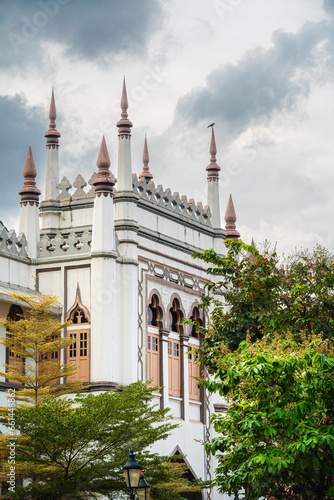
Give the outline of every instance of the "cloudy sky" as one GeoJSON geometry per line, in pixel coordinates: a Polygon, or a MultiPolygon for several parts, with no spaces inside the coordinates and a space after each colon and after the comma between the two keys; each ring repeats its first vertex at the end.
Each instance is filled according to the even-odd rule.
{"type": "Polygon", "coordinates": [[[19,211],[19,190],[23,183],[22,172],[28,148],[31,144],[38,172],[38,186],[44,192],[46,154],[44,134],[48,127],[48,111],[52,85],[55,92],[57,112],[57,128],[62,134],[60,152],[61,176],[66,175],[72,183],[78,173],[89,179],[94,170],[102,135],[106,136],[113,172],[117,174],[117,131],[115,125],[119,117],[119,105],[123,75],[126,75],[129,103],[129,116],[133,123],[133,171],[140,174],[144,135],[147,134],[150,157],[150,168],[156,183],[206,204],[206,167],[209,162],[210,123],[215,122],[218,162],[221,167],[220,191],[222,216],[225,212],[228,196],[232,193],[237,214],[237,226],[245,242],[269,240],[277,243],[280,251],[322,244],[334,251],[334,167],[334,0],[148,0],[0,0],[0,164],[2,179],[0,218],[8,228],[17,228],[19,211]]]}

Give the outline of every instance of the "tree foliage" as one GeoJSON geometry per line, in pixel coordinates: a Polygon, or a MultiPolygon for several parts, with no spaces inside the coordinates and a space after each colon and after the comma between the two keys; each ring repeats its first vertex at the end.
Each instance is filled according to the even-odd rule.
{"type": "MultiPolygon", "coordinates": [[[[86,395],[78,394],[74,399],[49,397],[44,399],[39,405],[19,408],[16,412],[16,427],[21,432],[16,449],[16,472],[18,476],[31,481],[23,487],[16,487],[15,499],[47,500],[73,498],[92,498],[99,494],[118,498],[119,492],[126,489],[122,467],[126,462],[131,446],[140,453],[136,456],[146,469],[145,478],[152,483],[153,498],[160,499],[181,498],[179,491],[196,490],[190,483],[182,478],[184,467],[171,463],[167,457],[159,457],[145,450],[157,440],[165,439],[177,425],[171,422],[172,417],[168,415],[168,409],[158,409],[153,404],[153,392],[156,388],[148,387],[139,381],[126,387],[97,395],[86,395]]],[[[7,498],[13,498],[10,493],[7,498]]]]}
{"type": "Polygon", "coordinates": [[[51,394],[58,395],[75,392],[83,387],[80,382],[74,381],[64,384],[56,383],[57,379],[72,375],[79,370],[74,364],[67,365],[60,362],[60,350],[64,349],[73,343],[72,339],[61,336],[62,329],[71,323],[60,323],[52,310],[57,304],[57,297],[53,295],[39,295],[33,296],[14,294],[10,295],[21,303],[25,304],[27,308],[25,315],[18,320],[8,319],[0,319],[0,326],[6,327],[6,335],[0,338],[0,343],[11,350],[13,354],[25,362],[14,365],[4,364],[5,371],[0,372],[0,375],[25,386],[16,390],[16,399],[36,404],[45,397],[51,394]],[[57,353],[57,358],[52,360],[52,353],[57,353]]]}
{"type": "Polygon", "coordinates": [[[334,256],[318,245],[313,252],[296,251],[281,262],[275,251],[265,246],[262,253],[253,246],[246,245],[240,240],[226,240],[228,251],[226,256],[219,256],[212,250],[207,250],[201,254],[194,255],[213,265],[207,271],[215,276],[208,288],[209,294],[203,301],[203,305],[213,307],[210,326],[201,351],[201,362],[209,368],[215,369],[215,359],[221,357],[220,347],[222,343],[234,351],[248,333],[253,341],[273,332],[284,334],[288,330],[297,336],[303,331],[321,333],[327,338],[333,337],[334,317],[334,256]]]}
{"type": "Polygon", "coordinates": [[[211,307],[211,322],[208,329],[202,328],[205,338],[199,351],[201,364],[208,369],[212,379],[203,382],[209,391],[218,393],[230,402],[228,413],[211,416],[217,435],[206,447],[207,452],[217,456],[216,482],[221,491],[232,494],[243,489],[248,500],[264,497],[279,500],[321,500],[334,497],[334,356],[332,344],[334,320],[334,256],[318,245],[313,252],[297,251],[280,261],[275,251],[264,245],[261,252],[253,246],[246,245],[240,240],[227,242],[227,256],[219,256],[212,249],[196,255],[212,265],[208,271],[213,277],[202,305],[211,307]]]}
{"type": "Polygon", "coordinates": [[[221,357],[217,365],[215,378],[205,383],[210,392],[217,391],[231,403],[226,414],[213,414],[212,421],[218,436],[205,446],[208,453],[212,453],[218,457],[218,467],[216,471],[216,480],[220,490],[231,494],[245,488],[245,499],[252,500],[267,496],[280,500],[320,500],[334,498],[334,353],[328,342],[314,336],[302,338],[297,344],[290,333],[284,337],[276,334],[253,343],[249,339],[241,344],[238,350],[221,357]]]}

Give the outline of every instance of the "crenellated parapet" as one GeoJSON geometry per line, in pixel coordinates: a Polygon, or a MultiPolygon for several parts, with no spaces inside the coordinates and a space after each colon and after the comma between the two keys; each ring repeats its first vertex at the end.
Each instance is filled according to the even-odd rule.
{"type": "Polygon", "coordinates": [[[75,257],[82,255],[86,255],[91,253],[91,246],[92,236],[91,232],[86,230],[81,235],[77,235],[74,231],[67,236],[58,233],[55,237],[51,238],[46,235],[43,236],[38,244],[39,250],[38,258],[62,257],[67,256],[75,257]]]}
{"type": "Polygon", "coordinates": [[[4,225],[0,221],[0,254],[17,257],[28,257],[27,252],[27,241],[25,235],[22,233],[17,236],[15,230],[7,230],[4,225]]]}
{"type": "MultiPolygon", "coordinates": [[[[94,182],[97,178],[97,174],[95,171],[87,183],[81,174],[78,174],[76,178],[72,184],[66,176],[63,177],[57,187],[59,188],[60,192],[57,198],[58,202],[65,202],[67,201],[91,199],[93,201],[95,194],[95,189],[94,182]]],[[[117,181],[111,171],[110,175],[113,182],[117,181]]]]}
{"type": "Polygon", "coordinates": [[[139,204],[147,202],[153,205],[159,209],[163,208],[174,214],[175,216],[184,217],[190,221],[195,221],[208,227],[212,228],[211,219],[211,213],[209,205],[203,206],[201,202],[195,202],[193,198],[189,199],[189,201],[185,195],[180,196],[178,192],[172,193],[171,189],[169,188],[164,189],[160,184],[156,186],[153,180],[148,182],[144,176],[138,180],[136,174],[132,174],[133,186],[133,191],[139,195],[139,204]]]}

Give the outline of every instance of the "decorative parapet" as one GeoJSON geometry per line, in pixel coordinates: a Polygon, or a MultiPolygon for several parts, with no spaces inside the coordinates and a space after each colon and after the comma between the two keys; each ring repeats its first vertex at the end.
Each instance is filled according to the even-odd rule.
{"type": "Polygon", "coordinates": [[[26,249],[27,245],[27,241],[25,235],[22,233],[17,236],[15,230],[8,231],[0,221],[0,254],[2,254],[20,257],[27,257],[27,253],[26,249]]]}
{"type": "Polygon", "coordinates": [[[173,193],[168,187],[165,191],[161,185],[155,186],[154,180],[147,182],[145,178],[138,179],[135,173],[133,175],[133,191],[139,195],[139,201],[142,200],[153,204],[159,207],[163,207],[168,210],[174,213],[210,227],[212,227],[211,220],[211,212],[208,206],[203,207],[201,202],[196,203],[192,198],[188,201],[186,195],[180,196],[178,192],[173,193]]]}
{"type": "MultiPolygon", "coordinates": [[[[212,227],[211,218],[211,212],[208,206],[203,207],[201,202],[196,203],[192,197],[188,200],[185,195],[180,196],[178,192],[172,193],[170,188],[164,189],[160,184],[156,186],[153,180],[147,181],[145,176],[138,180],[136,174],[132,174],[133,192],[139,195],[139,200],[148,202],[158,207],[162,207],[175,214],[197,222],[211,228],[212,227]]],[[[61,190],[57,199],[61,202],[69,202],[77,200],[93,200],[95,193],[94,181],[98,177],[95,171],[88,182],[90,188],[85,190],[87,183],[83,177],[79,173],[72,185],[70,181],[64,176],[57,187],[61,190]],[[75,188],[73,193],[70,192],[73,186],[75,188]]],[[[112,173],[111,174],[111,179],[116,180],[112,173]]]]}
{"type": "Polygon", "coordinates": [[[39,258],[60,257],[64,257],[64,255],[78,256],[84,254],[90,254],[91,250],[92,233],[86,230],[79,237],[76,233],[72,232],[66,237],[58,233],[54,238],[50,238],[46,235],[43,236],[39,243],[39,258]]]}
{"type": "MultiPolygon", "coordinates": [[[[95,186],[93,185],[98,173],[94,172],[88,182],[90,187],[85,190],[87,183],[85,179],[79,173],[72,184],[65,175],[57,186],[60,190],[60,194],[58,195],[57,200],[61,202],[68,202],[76,200],[94,199],[95,193],[95,186]],[[73,186],[75,189],[73,193],[70,192],[73,186]]],[[[116,179],[110,171],[112,181],[116,181],[116,179]]]]}

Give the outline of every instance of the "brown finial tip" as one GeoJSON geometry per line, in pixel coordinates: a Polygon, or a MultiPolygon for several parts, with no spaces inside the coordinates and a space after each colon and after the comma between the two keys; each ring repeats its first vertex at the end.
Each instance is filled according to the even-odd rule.
{"type": "Polygon", "coordinates": [[[55,128],[55,121],[57,116],[56,113],[55,101],[54,96],[54,91],[52,87],[52,91],[51,100],[49,114],[50,124],[50,128],[55,128]]]}
{"type": "Polygon", "coordinates": [[[59,147],[59,138],[61,135],[56,129],[56,125],[55,121],[57,116],[56,111],[54,93],[53,89],[52,88],[51,100],[49,114],[49,119],[50,121],[49,126],[49,130],[44,134],[47,139],[47,147],[50,148],[52,147],[53,149],[59,147]]]}
{"type": "Polygon", "coordinates": [[[128,102],[126,86],[125,81],[125,76],[123,79],[123,84],[121,102],[121,118],[117,123],[116,125],[119,129],[119,136],[130,136],[131,134],[130,128],[133,126],[132,122],[128,119],[128,115],[127,111],[128,107],[128,102]]]}
{"type": "Polygon", "coordinates": [[[210,153],[211,157],[210,160],[210,164],[206,167],[207,173],[208,171],[207,178],[210,181],[216,181],[219,177],[219,171],[221,170],[219,166],[217,163],[216,157],[217,151],[215,138],[214,129],[212,128],[211,140],[210,145],[210,153]]]}
{"type": "Polygon", "coordinates": [[[32,153],[31,146],[29,146],[28,152],[25,163],[23,173],[24,178],[30,177],[35,179],[36,175],[37,177],[37,172],[34,160],[32,153]]]}
{"type": "Polygon", "coordinates": [[[109,169],[111,163],[110,160],[109,155],[106,144],[105,137],[103,136],[101,145],[97,161],[97,164],[98,168],[107,168],[109,169]]]}
{"type": "Polygon", "coordinates": [[[235,223],[237,219],[231,194],[230,194],[225,215],[225,219],[226,225],[225,223],[226,234],[227,238],[234,238],[236,239],[240,237],[240,233],[236,230],[236,226],[235,223]]]}
{"type": "Polygon", "coordinates": [[[147,144],[147,139],[145,134],[144,148],[143,153],[143,159],[142,157],[143,165],[143,170],[141,174],[139,175],[139,179],[145,178],[147,182],[153,179],[153,175],[149,172],[149,165],[148,167],[149,160],[149,156],[147,144]]]}
{"type": "Polygon", "coordinates": [[[19,192],[21,199],[21,204],[27,205],[28,201],[31,205],[39,203],[39,195],[41,194],[40,190],[36,186],[35,179],[37,175],[37,172],[34,160],[30,145],[28,151],[23,171],[23,175],[25,179],[23,188],[19,192]]]}
{"type": "Polygon", "coordinates": [[[111,173],[109,168],[111,164],[107,147],[104,135],[103,136],[100,149],[97,160],[98,172],[96,179],[92,182],[95,187],[95,195],[99,196],[103,193],[106,197],[109,193],[111,197],[113,192],[113,187],[116,181],[111,177],[111,173]]]}
{"type": "Polygon", "coordinates": [[[123,80],[122,94],[121,101],[121,106],[122,112],[126,113],[126,112],[128,108],[128,103],[126,86],[125,81],[125,77],[124,75],[123,80]]]}

